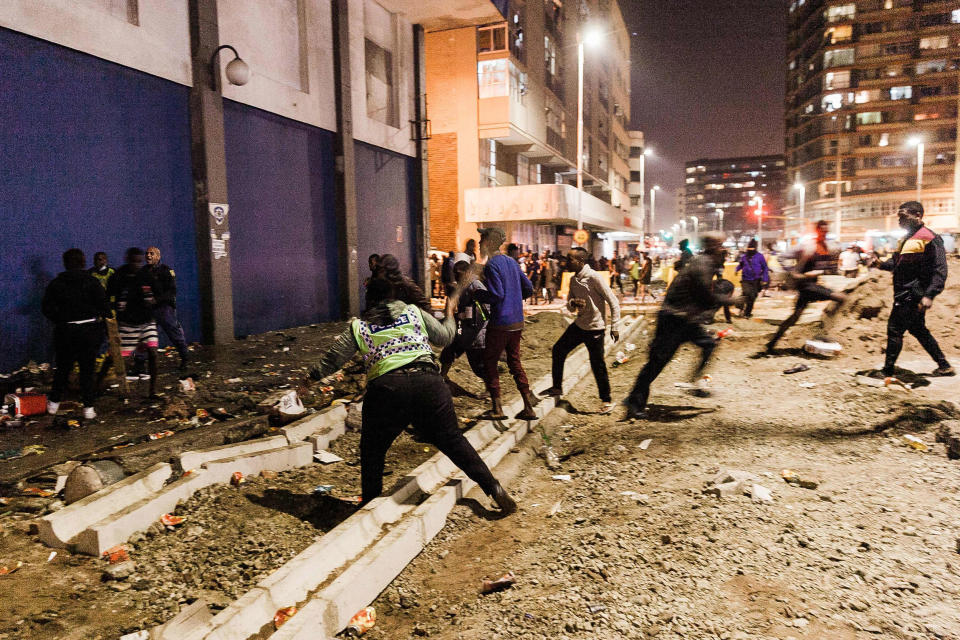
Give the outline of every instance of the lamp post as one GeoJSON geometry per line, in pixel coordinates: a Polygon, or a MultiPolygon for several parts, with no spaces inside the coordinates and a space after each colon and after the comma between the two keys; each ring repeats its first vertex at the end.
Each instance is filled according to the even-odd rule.
{"type": "Polygon", "coordinates": [[[793,188],[798,191],[799,197],[800,209],[801,231],[802,232],[805,225],[805,185],[799,181],[794,184],[793,188]]]}
{"type": "Polygon", "coordinates": [[[589,29],[584,32],[577,31],[578,65],[577,121],[577,163],[576,167],[577,175],[578,205],[577,220],[578,230],[583,228],[582,221],[583,160],[584,134],[583,108],[584,43],[595,44],[601,36],[597,29],[589,29]]]}
{"type": "Polygon", "coordinates": [[[716,212],[718,216],[719,226],[719,227],[718,231],[723,232],[724,213],[725,213],[723,209],[716,209],[716,212]]]}
{"type": "Polygon", "coordinates": [[[916,185],[916,201],[921,201],[923,173],[924,153],[925,146],[924,143],[920,137],[916,136],[910,139],[909,144],[917,146],[917,162],[916,185]]]}
{"type": "MultiPolygon", "coordinates": [[[[643,230],[647,230],[646,222],[645,199],[645,160],[647,156],[652,154],[652,150],[645,147],[640,157],[640,210],[642,223],[641,226],[643,230]]],[[[649,228],[652,229],[654,223],[651,218],[649,228]]]]}
{"type": "Polygon", "coordinates": [[[694,228],[693,233],[695,237],[698,237],[699,229],[699,220],[697,216],[691,216],[689,217],[693,220],[694,228]]]}
{"type": "Polygon", "coordinates": [[[650,227],[652,228],[655,223],[655,197],[656,191],[660,189],[660,185],[654,185],[650,190],[651,207],[650,214],[650,227]]]}
{"type": "Polygon", "coordinates": [[[762,196],[758,196],[754,199],[757,205],[758,231],[758,240],[762,245],[762,224],[763,204],[763,200],[762,196]]]}

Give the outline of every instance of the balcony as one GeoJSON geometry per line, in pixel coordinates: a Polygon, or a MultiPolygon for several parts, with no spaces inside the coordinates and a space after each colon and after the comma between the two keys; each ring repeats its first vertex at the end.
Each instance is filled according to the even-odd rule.
{"type": "Polygon", "coordinates": [[[491,0],[462,0],[452,3],[447,0],[378,0],[380,5],[389,12],[398,14],[411,23],[421,25],[427,30],[451,29],[466,26],[486,24],[504,20],[506,17],[496,5],[507,6],[501,1],[495,2],[491,0]]]}
{"type": "Polygon", "coordinates": [[[465,213],[467,222],[486,224],[512,222],[550,224],[575,226],[578,221],[577,211],[579,202],[584,227],[599,231],[620,231],[638,234],[640,221],[633,221],[627,213],[585,192],[581,193],[572,185],[560,184],[528,185],[469,189],[465,191],[465,213]]]}

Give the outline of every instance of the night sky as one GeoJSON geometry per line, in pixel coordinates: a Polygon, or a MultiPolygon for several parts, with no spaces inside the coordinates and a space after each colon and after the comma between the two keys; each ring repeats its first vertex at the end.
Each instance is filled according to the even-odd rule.
{"type": "Polygon", "coordinates": [[[664,190],[657,195],[656,228],[674,223],[674,190],[684,185],[684,162],[701,158],[783,153],[784,65],[788,0],[619,0],[632,40],[632,122],[635,129],[642,130],[656,157],[648,157],[646,165],[646,188],[658,183],[664,190]]]}

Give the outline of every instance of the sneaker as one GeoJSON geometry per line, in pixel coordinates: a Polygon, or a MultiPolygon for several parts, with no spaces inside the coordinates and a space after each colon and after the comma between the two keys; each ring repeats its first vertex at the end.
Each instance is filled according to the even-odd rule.
{"type": "Polygon", "coordinates": [[[627,409],[626,418],[629,419],[647,419],[647,412],[645,404],[642,404],[633,398],[629,396],[624,402],[624,404],[627,409]]]}
{"type": "Polygon", "coordinates": [[[51,415],[56,415],[58,411],[60,403],[51,401],[47,401],[46,409],[47,413],[51,415]]]}
{"type": "Polygon", "coordinates": [[[563,394],[562,389],[554,387],[550,387],[541,393],[541,397],[561,397],[563,394]]]}
{"type": "Polygon", "coordinates": [[[600,412],[601,415],[607,415],[613,412],[616,407],[616,403],[611,401],[601,403],[600,412]]]}
{"type": "Polygon", "coordinates": [[[955,375],[955,371],[952,366],[948,365],[944,366],[940,366],[936,369],[929,375],[939,377],[949,377],[955,375]]]}
{"type": "Polygon", "coordinates": [[[90,406],[91,407],[83,407],[82,414],[84,419],[89,420],[95,419],[97,416],[94,407],[90,406]]]}
{"type": "Polygon", "coordinates": [[[140,376],[138,374],[134,374],[130,373],[132,374],[126,374],[124,378],[128,381],[133,382],[140,380],[140,376]]]}
{"type": "Polygon", "coordinates": [[[881,375],[884,377],[893,377],[895,374],[895,370],[892,368],[889,368],[885,367],[881,369],[881,375]]]}
{"type": "Polygon", "coordinates": [[[136,379],[140,380],[141,381],[149,381],[150,379],[150,375],[146,373],[142,373],[138,375],[136,379]]]}

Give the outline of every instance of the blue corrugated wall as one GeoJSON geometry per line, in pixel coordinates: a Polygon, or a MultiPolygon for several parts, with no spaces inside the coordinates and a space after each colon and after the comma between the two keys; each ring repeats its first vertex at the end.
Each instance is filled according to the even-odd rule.
{"type": "Polygon", "coordinates": [[[0,250],[0,371],[18,367],[29,359],[50,359],[50,326],[38,309],[45,285],[62,269],[61,253],[73,246],[83,249],[91,263],[94,251],[106,250],[113,265],[119,265],[127,246],[157,245],[178,276],[178,309],[189,339],[199,339],[199,314],[189,133],[188,88],[50,43],[0,28],[0,224],[3,240],[0,250]]]}
{"type": "Polygon", "coordinates": [[[231,261],[236,333],[242,335],[339,318],[338,269],[332,133],[231,101],[224,101],[224,110],[229,202],[231,261]]]}

